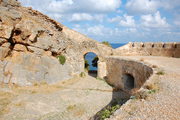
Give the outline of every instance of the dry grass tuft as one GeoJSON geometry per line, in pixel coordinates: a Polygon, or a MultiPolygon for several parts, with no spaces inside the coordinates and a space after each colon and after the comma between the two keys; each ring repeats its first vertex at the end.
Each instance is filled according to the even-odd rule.
{"type": "Polygon", "coordinates": [[[165,72],[161,70],[162,71],[159,71],[155,74],[160,75],[164,75],[165,73],[165,72]]]}
{"type": "Polygon", "coordinates": [[[148,89],[149,90],[159,90],[159,88],[158,83],[152,83],[154,84],[149,84],[144,86],[144,88],[148,89]]]}
{"type": "Polygon", "coordinates": [[[158,68],[158,66],[156,65],[152,65],[152,68],[158,68]]]}
{"type": "Polygon", "coordinates": [[[139,60],[143,62],[144,60],[144,58],[139,58],[141,59],[139,60]]]}
{"type": "Polygon", "coordinates": [[[11,104],[11,100],[14,96],[12,93],[8,92],[0,91],[0,115],[2,115],[8,113],[9,111],[8,105],[11,104]]]}
{"type": "Polygon", "coordinates": [[[77,117],[77,116],[81,116],[85,113],[85,109],[80,105],[70,105],[66,108],[69,112],[73,113],[73,115],[77,117]]]}

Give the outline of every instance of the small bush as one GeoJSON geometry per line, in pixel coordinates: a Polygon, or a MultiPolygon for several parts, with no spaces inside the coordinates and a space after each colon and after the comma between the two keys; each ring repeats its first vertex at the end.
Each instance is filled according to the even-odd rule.
{"type": "Polygon", "coordinates": [[[120,105],[117,104],[113,106],[108,106],[108,107],[101,111],[100,116],[100,120],[103,120],[107,118],[111,118],[110,117],[116,110],[120,108],[120,105]]]}
{"type": "Polygon", "coordinates": [[[142,58],[139,60],[143,62],[144,60],[144,58],[142,58]]]}
{"type": "Polygon", "coordinates": [[[66,60],[65,56],[61,55],[57,57],[60,63],[60,64],[64,65],[66,61],[66,60]]]}
{"type": "Polygon", "coordinates": [[[148,98],[148,94],[153,94],[157,92],[159,90],[153,89],[146,91],[141,91],[137,92],[134,96],[131,96],[130,99],[142,99],[146,100],[148,98]]]}
{"type": "Polygon", "coordinates": [[[149,90],[157,90],[158,91],[159,90],[159,86],[158,83],[152,83],[154,84],[149,84],[144,86],[144,88],[148,89],[149,90]]]}
{"type": "Polygon", "coordinates": [[[105,80],[99,77],[96,77],[97,80],[100,80],[105,81],[105,80]]]}
{"type": "Polygon", "coordinates": [[[156,65],[152,65],[153,68],[158,68],[158,66],[156,65]]]}
{"type": "Polygon", "coordinates": [[[98,67],[98,63],[97,65],[99,58],[96,56],[95,56],[92,61],[92,66],[97,68],[98,67]]]}
{"type": "Polygon", "coordinates": [[[166,73],[163,71],[159,71],[155,74],[160,75],[164,75],[166,73]]]}
{"type": "Polygon", "coordinates": [[[85,77],[87,75],[83,72],[81,72],[80,75],[80,77],[85,77]]]}
{"type": "Polygon", "coordinates": [[[90,66],[87,60],[85,60],[85,70],[88,71],[89,71],[89,66],[90,66]]]}
{"type": "Polygon", "coordinates": [[[104,41],[101,43],[108,46],[108,47],[112,47],[108,41],[104,41]]]}
{"type": "Polygon", "coordinates": [[[136,96],[130,96],[130,99],[136,99],[136,96]]]}
{"type": "Polygon", "coordinates": [[[68,110],[72,110],[76,108],[76,105],[69,105],[66,109],[68,110]]]}
{"type": "Polygon", "coordinates": [[[149,90],[148,93],[151,94],[156,93],[156,90],[154,88],[153,90],[149,90]]]}

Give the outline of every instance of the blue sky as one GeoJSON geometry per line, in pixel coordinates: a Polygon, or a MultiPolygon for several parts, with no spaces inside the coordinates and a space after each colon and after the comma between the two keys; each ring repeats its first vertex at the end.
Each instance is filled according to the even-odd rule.
{"type": "Polygon", "coordinates": [[[180,42],[180,0],[19,0],[22,4],[22,5],[30,7],[30,6],[34,9],[38,10],[52,18],[67,26],[72,29],[82,33],[98,41],[108,41],[112,43],[116,43],[139,42],[180,42]]]}

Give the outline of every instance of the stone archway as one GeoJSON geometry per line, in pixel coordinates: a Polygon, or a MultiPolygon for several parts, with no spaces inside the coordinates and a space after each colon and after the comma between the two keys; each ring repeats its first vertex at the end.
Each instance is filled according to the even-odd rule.
{"type": "Polygon", "coordinates": [[[128,73],[124,74],[123,73],[122,80],[123,78],[124,89],[130,90],[134,88],[135,88],[135,84],[134,77],[130,74],[126,74],[128,73]]]}
{"type": "Polygon", "coordinates": [[[84,68],[85,70],[88,74],[89,75],[93,77],[97,77],[98,75],[98,63],[99,59],[98,55],[94,52],[88,52],[84,54],[84,68]]]}

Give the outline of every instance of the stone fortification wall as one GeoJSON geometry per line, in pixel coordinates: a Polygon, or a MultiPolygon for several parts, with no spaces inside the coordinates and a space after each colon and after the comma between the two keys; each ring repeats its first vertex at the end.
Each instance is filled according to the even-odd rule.
{"type": "Polygon", "coordinates": [[[180,58],[180,42],[176,42],[178,43],[129,43],[126,45],[118,48],[114,50],[114,55],[117,56],[140,56],[138,55],[147,56],[162,56],[173,57],[180,58]]]}
{"type": "Polygon", "coordinates": [[[126,91],[130,91],[137,88],[137,89],[141,87],[146,80],[150,77],[153,72],[152,68],[147,65],[144,64],[139,62],[130,60],[122,59],[118,57],[108,57],[106,61],[107,69],[107,74],[106,78],[108,83],[112,85],[116,88],[121,89],[126,91]]]}

